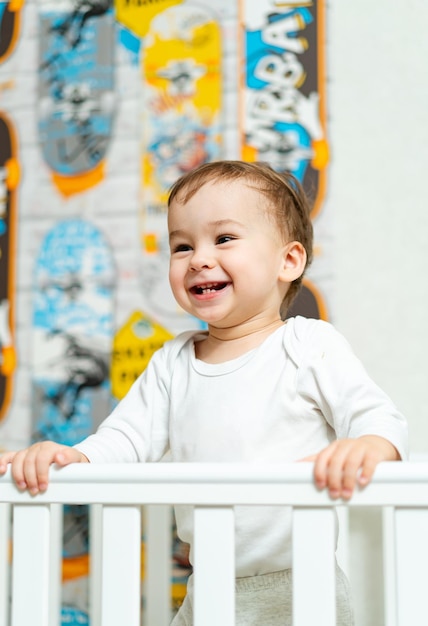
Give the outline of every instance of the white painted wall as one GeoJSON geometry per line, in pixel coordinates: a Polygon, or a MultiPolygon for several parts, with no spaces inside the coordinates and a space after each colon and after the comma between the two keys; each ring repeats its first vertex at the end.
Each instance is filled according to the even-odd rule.
{"type": "MultiPolygon", "coordinates": [[[[428,335],[426,308],[428,304],[428,242],[428,204],[426,192],[428,153],[428,37],[428,3],[424,0],[358,0],[332,0],[328,8],[329,135],[332,155],[327,206],[333,217],[335,274],[332,307],[334,324],[347,337],[373,377],[391,396],[409,420],[411,450],[415,453],[428,453],[428,363],[428,335]]],[[[378,626],[384,623],[381,603],[382,577],[380,514],[374,510],[370,516],[358,514],[358,509],[351,517],[351,537],[354,557],[351,561],[351,579],[360,599],[355,605],[357,626],[378,626]]]]}
{"type": "Polygon", "coordinates": [[[411,449],[416,452],[428,452],[428,398],[426,392],[428,381],[428,332],[425,309],[428,305],[428,241],[428,204],[426,192],[428,153],[428,37],[428,3],[424,0],[360,0],[356,2],[336,0],[328,4],[328,45],[330,137],[332,153],[328,202],[334,215],[335,239],[335,276],[334,323],[347,337],[373,377],[392,397],[409,419],[411,449]]]}

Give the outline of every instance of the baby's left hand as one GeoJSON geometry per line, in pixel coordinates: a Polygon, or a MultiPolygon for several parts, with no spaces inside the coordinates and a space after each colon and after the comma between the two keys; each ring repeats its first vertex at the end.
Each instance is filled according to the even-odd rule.
{"type": "Polygon", "coordinates": [[[396,448],[387,440],[382,437],[374,435],[367,435],[353,439],[340,439],[335,441],[316,455],[304,459],[304,461],[315,461],[314,478],[316,486],[320,489],[328,488],[331,499],[341,498],[346,500],[350,499],[356,484],[364,486],[370,482],[376,467],[382,461],[400,460],[400,456],[396,448]]]}

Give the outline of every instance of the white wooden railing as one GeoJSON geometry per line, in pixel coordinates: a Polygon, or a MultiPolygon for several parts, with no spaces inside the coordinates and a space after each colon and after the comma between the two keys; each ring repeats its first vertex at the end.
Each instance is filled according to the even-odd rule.
{"type": "MultiPolygon", "coordinates": [[[[147,580],[143,621],[147,626],[166,626],[169,622],[169,553],[165,538],[170,536],[169,504],[195,504],[195,626],[234,626],[234,505],[291,505],[293,509],[293,626],[333,626],[335,622],[334,542],[335,526],[334,505],[325,491],[319,492],[312,483],[312,463],[278,465],[190,464],[165,463],[138,465],[73,465],[60,470],[52,469],[48,492],[34,497],[17,490],[8,474],[0,479],[0,626],[58,626],[60,601],[61,503],[92,504],[91,557],[91,626],[140,626],[141,616],[140,546],[142,505],[148,505],[148,533],[147,580]],[[11,581],[9,581],[9,521],[13,512],[11,581]],[[12,601],[9,615],[9,594],[12,601]]],[[[403,626],[428,623],[428,463],[385,463],[378,466],[372,485],[356,492],[346,507],[384,507],[385,578],[385,625],[403,626]]]]}

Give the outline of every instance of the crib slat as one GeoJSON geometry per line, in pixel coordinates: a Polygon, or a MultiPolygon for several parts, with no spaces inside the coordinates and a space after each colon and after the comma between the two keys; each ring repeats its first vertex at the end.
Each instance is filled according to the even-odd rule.
{"type": "Polygon", "coordinates": [[[145,561],[146,568],[144,589],[145,603],[143,614],[143,625],[148,626],[169,626],[171,622],[171,550],[172,511],[170,506],[155,505],[145,507],[145,534],[146,538],[145,547],[146,556],[145,561]]]}
{"type": "Polygon", "coordinates": [[[22,626],[26,624],[37,624],[41,626],[48,626],[49,621],[50,545],[50,504],[31,505],[15,505],[13,513],[13,553],[12,576],[12,626],[22,626]]]}
{"type": "Polygon", "coordinates": [[[349,508],[344,505],[340,505],[335,508],[338,519],[339,531],[336,553],[337,562],[348,578],[349,578],[350,568],[350,556],[349,552],[350,542],[350,529],[349,508]]]}
{"type": "Polygon", "coordinates": [[[89,600],[90,622],[91,626],[101,626],[101,607],[102,585],[102,570],[103,530],[103,507],[99,504],[90,505],[90,514],[89,518],[90,528],[90,566],[89,589],[89,600]]]}
{"type": "Polygon", "coordinates": [[[194,626],[235,626],[235,584],[234,513],[232,507],[196,507],[194,518],[195,525],[194,544],[195,571],[194,626]]]}
{"type": "Polygon", "coordinates": [[[49,560],[50,558],[49,571],[50,580],[49,587],[49,609],[50,613],[49,620],[49,626],[60,626],[61,620],[61,588],[62,566],[63,519],[63,506],[58,504],[50,504],[50,543],[49,560]]]}
{"type": "Polygon", "coordinates": [[[394,507],[383,507],[382,512],[382,532],[383,554],[384,605],[384,620],[385,626],[397,626],[397,599],[395,573],[396,569],[395,536],[395,512],[394,507]]]}
{"type": "Polygon", "coordinates": [[[319,626],[335,626],[336,622],[335,587],[335,519],[334,510],[330,508],[321,509],[295,508],[293,514],[293,626],[305,626],[315,623],[319,626]]]}
{"type": "Polygon", "coordinates": [[[396,558],[397,621],[398,626],[407,626],[411,624],[428,624],[427,583],[428,543],[428,508],[397,508],[395,512],[396,558]]]}
{"type": "Polygon", "coordinates": [[[102,605],[101,610],[103,626],[116,626],[121,623],[127,626],[139,626],[140,622],[141,588],[140,582],[141,578],[141,508],[136,506],[103,506],[103,550],[102,561],[103,565],[102,596],[102,605]]]}
{"type": "Polygon", "coordinates": [[[9,573],[9,546],[11,527],[11,504],[0,503],[0,623],[5,625],[9,623],[9,582],[10,578],[9,573]]]}

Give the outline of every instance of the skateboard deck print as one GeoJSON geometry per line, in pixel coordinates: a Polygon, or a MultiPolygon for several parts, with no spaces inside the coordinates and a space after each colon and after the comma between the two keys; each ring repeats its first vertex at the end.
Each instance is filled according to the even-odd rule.
{"type": "MultiPolygon", "coordinates": [[[[110,379],[110,364],[113,333],[115,270],[110,247],[100,231],[90,223],[76,218],[59,222],[44,238],[36,263],[34,281],[32,390],[33,400],[33,442],[49,439],[68,445],[73,445],[95,431],[100,422],[108,415],[112,407],[110,379]]],[[[73,606],[64,605],[62,615],[64,624],[74,623],[71,619],[79,607],[79,623],[86,624],[84,608],[87,604],[88,547],[89,539],[88,506],[64,506],[63,563],[63,579],[68,596],[73,597],[73,606]]]]}
{"type": "Polygon", "coordinates": [[[190,328],[197,328],[199,323],[179,309],[173,298],[168,282],[169,248],[166,215],[167,191],[177,178],[201,164],[221,158],[221,130],[220,123],[222,96],[221,82],[221,41],[219,24],[212,13],[203,7],[187,3],[168,8],[154,17],[150,24],[142,52],[143,97],[142,102],[142,119],[143,139],[141,236],[142,240],[142,290],[151,314],[173,333],[190,328]]]}
{"type": "Polygon", "coordinates": [[[11,401],[13,378],[16,367],[16,352],[14,340],[15,284],[16,247],[17,201],[16,196],[20,175],[20,168],[17,155],[17,144],[14,130],[11,121],[4,113],[0,112],[0,422],[5,415],[11,401]]]}
{"type": "Polygon", "coordinates": [[[182,3],[184,0],[152,0],[149,2],[122,0],[115,0],[114,3],[116,21],[119,27],[118,38],[120,45],[127,49],[131,56],[132,62],[139,66],[140,60],[140,54],[144,39],[146,36],[152,19],[159,13],[170,7],[182,3]]]}
{"type": "Polygon", "coordinates": [[[114,74],[115,27],[112,0],[38,0],[39,34],[38,129],[40,143],[44,158],[51,171],[53,183],[64,197],[87,190],[100,182],[104,176],[106,154],[112,133],[115,107],[114,74]]]}
{"type": "Polygon", "coordinates": [[[115,15],[117,22],[140,38],[144,38],[148,33],[152,19],[158,14],[170,7],[177,5],[182,4],[184,0],[150,0],[150,2],[138,0],[114,0],[115,15]]]}
{"type": "Polygon", "coordinates": [[[115,273],[111,250],[101,232],[89,222],[76,219],[60,221],[44,238],[36,264],[34,282],[33,336],[33,375],[32,380],[34,441],[49,439],[68,445],[73,445],[93,432],[111,410],[110,376],[110,364],[113,334],[114,293],[115,273]]]}
{"type": "Polygon", "coordinates": [[[112,393],[115,399],[120,400],[125,396],[131,386],[146,368],[154,352],[161,348],[164,343],[174,337],[171,333],[139,311],[134,311],[124,325],[116,333],[113,344],[113,354],[111,371],[112,393]]]}
{"type": "Polygon", "coordinates": [[[20,32],[21,20],[21,12],[24,4],[24,0],[10,0],[8,1],[0,1],[0,63],[4,62],[12,53],[15,48],[20,32]]]}
{"type": "Polygon", "coordinates": [[[240,16],[242,35],[242,77],[240,87],[240,106],[242,149],[242,159],[249,161],[267,161],[278,171],[290,171],[295,175],[313,200],[312,218],[319,212],[325,192],[328,149],[325,131],[326,126],[324,42],[325,35],[324,18],[324,0],[299,1],[253,0],[240,0],[240,16]]]}
{"type": "Polygon", "coordinates": [[[312,281],[304,277],[301,289],[287,312],[286,318],[294,317],[298,315],[309,318],[320,319],[326,321],[328,320],[328,312],[326,303],[321,293],[312,281]]]}

